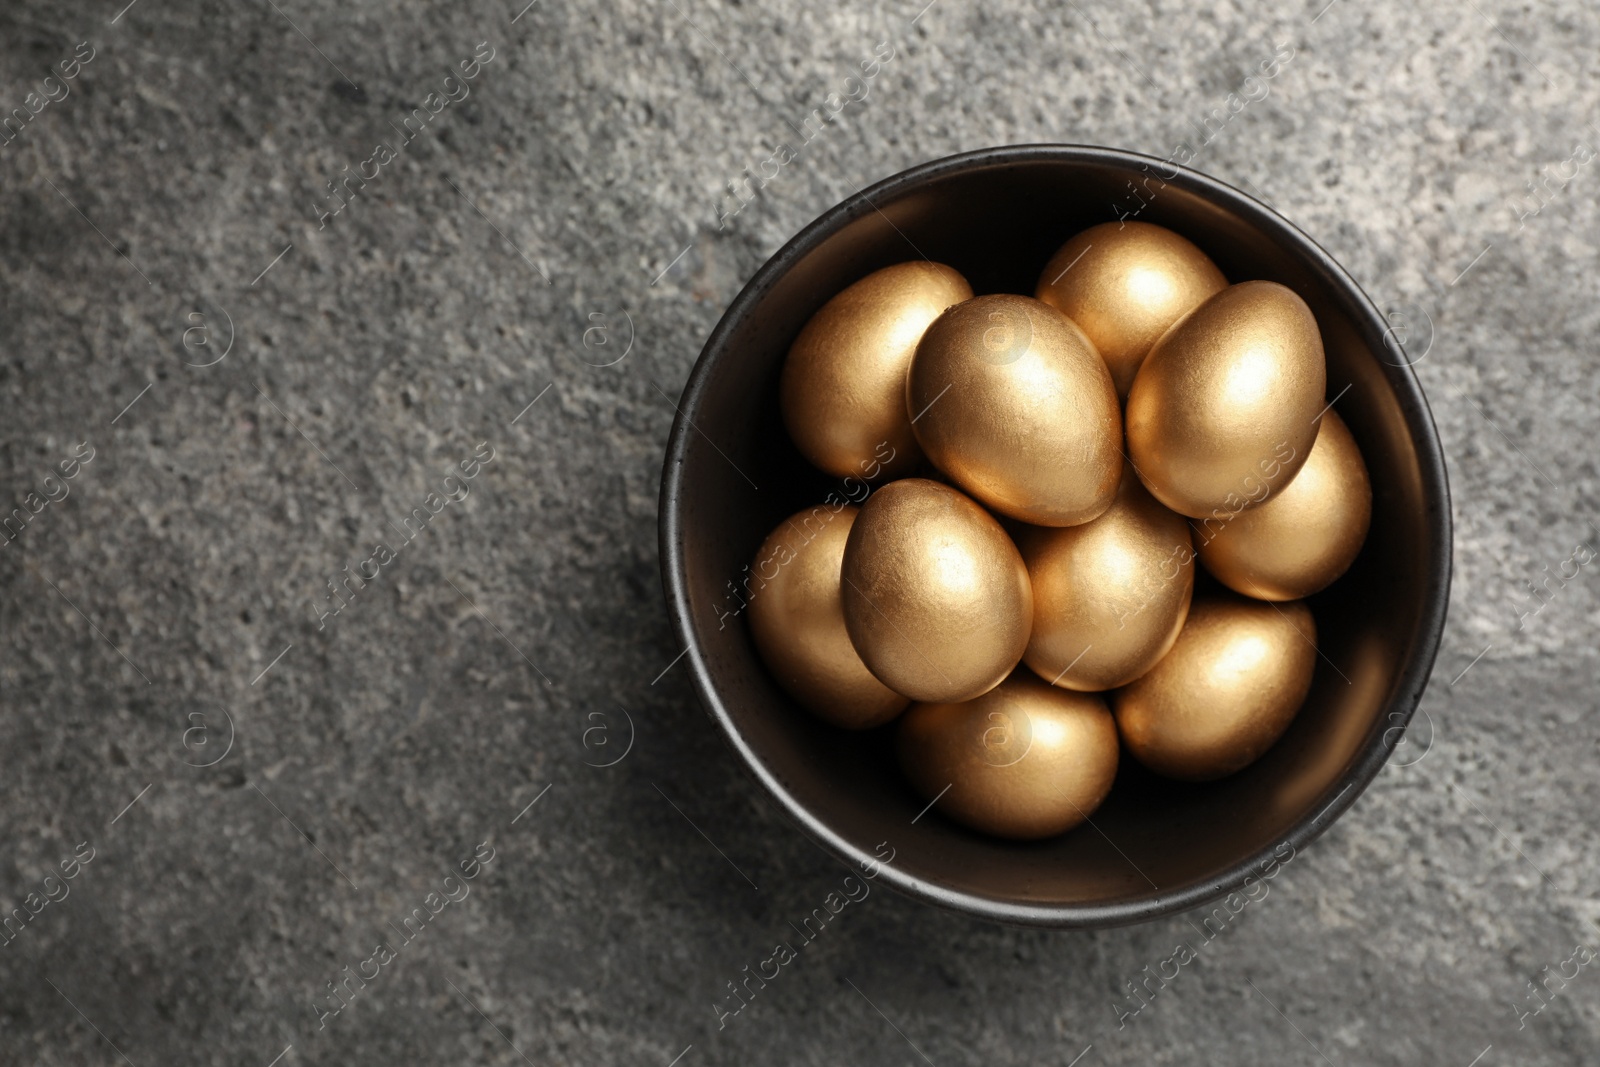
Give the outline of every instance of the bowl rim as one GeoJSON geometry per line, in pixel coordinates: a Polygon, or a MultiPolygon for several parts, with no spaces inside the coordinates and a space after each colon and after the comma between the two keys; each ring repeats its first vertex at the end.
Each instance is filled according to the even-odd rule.
{"type": "Polygon", "coordinates": [[[1415,448],[1426,509],[1425,521],[1430,561],[1416,645],[1379,720],[1390,724],[1369,738],[1352,764],[1285,834],[1282,842],[1266,847],[1199,882],[1110,903],[1058,905],[1002,900],[958,891],[895,867],[849,842],[799,802],[765,766],[737,728],[718,690],[691,623],[682,539],[683,469],[695,414],[718,361],[727,357],[726,339],[780,277],[846,224],[878,208],[878,202],[956,173],[1020,163],[1057,162],[1160,169],[1159,178],[1233,212],[1279,242],[1292,245],[1313,271],[1343,295],[1359,335],[1376,351],[1390,332],[1389,324],[1364,290],[1323,247],[1277,211],[1215,177],[1157,157],[1103,146],[1060,143],[1030,143],[972,150],[921,163],[863,188],[816,217],[767,260],[732,301],[709,336],[685,384],[664,455],[658,521],[662,582],[673,626],[683,643],[697,696],[744,767],[814,842],[850,865],[878,872],[885,883],[912,897],[964,914],[1008,924],[1056,928],[1103,928],[1149,921],[1203,905],[1242,887],[1247,878],[1282,860],[1274,852],[1287,844],[1297,854],[1349,809],[1386,763],[1415,712],[1431,676],[1448,609],[1452,564],[1452,508],[1441,440],[1411,363],[1379,359],[1415,448]]]}

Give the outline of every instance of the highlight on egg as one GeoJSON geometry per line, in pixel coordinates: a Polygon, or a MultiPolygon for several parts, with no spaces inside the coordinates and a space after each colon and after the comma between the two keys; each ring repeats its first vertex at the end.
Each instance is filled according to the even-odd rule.
{"type": "Polygon", "coordinates": [[[1040,275],[1034,296],[1061,311],[1085,332],[1107,365],[1120,398],[1126,398],[1137,371],[1152,346],[1169,327],[1228,285],[1226,278],[1205,253],[1187,239],[1163,227],[1139,221],[1101,223],[1074,236],[1055,253],[1040,275]]]}
{"type": "Polygon", "coordinates": [[[1116,725],[1101,696],[1055,689],[1022,668],[996,688],[974,700],[958,703],[918,703],[906,712],[896,729],[897,753],[902,770],[920,794],[950,819],[982,832],[1011,839],[1036,839],[1060,834],[1088,819],[1108,794],[1115,778],[1119,756],[1116,725]]]}
{"type": "Polygon", "coordinates": [[[1027,644],[1033,611],[1033,597],[1026,569],[1014,543],[994,518],[962,493],[930,479],[906,478],[881,487],[862,504],[844,548],[841,595],[846,627],[854,647],[870,671],[890,689],[918,701],[961,701],[974,698],[998,685],[1018,663],[1027,644]]]}
{"type": "Polygon", "coordinates": [[[1013,519],[1044,526],[1068,526],[1092,520],[1112,503],[1121,470],[1121,414],[1110,373],[1084,332],[1058,310],[1029,297],[999,294],[978,297],[950,309],[929,327],[918,346],[907,383],[906,404],[917,441],[930,460],[982,504],[1013,519]]]}
{"type": "Polygon", "coordinates": [[[1303,602],[1266,603],[1226,594],[1195,599],[1175,645],[1150,671],[1118,691],[1112,703],[1123,744],[1134,758],[1158,774],[1187,781],[1210,781],[1237,772],[1263,755],[1288,728],[1310,691],[1317,657],[1315,621],[1303,602]]]}
{"type": "Polygon", "coordinates": [[[791,438],[808,461],[835,477],[892,477],[915,468],[920,455],[905,407],[905,382],[915,349],[928,326],[949,307],[972,298],[972,290],[960,273],[945,265],[921,260],[893,265],[871,273],[832,297],[806,324],[789,350],[779,380],[780,413],[791,438]]]}
{"type": "Polygon", "coordinates": [[[859,509],[847,505],[836,511],[822,506],[798,513],[781,523],[761,545],[749,570],[755,583],[746,582],[750,630],[760,656],[783,688],[801,705],[833,725],[852,730],[867,729],[894,719],[910,702],[884,685],[867,668],[851,643],[844,621],[840,578],[845,545],[859,509]]]}
{"type": "Polygon", "coordinates": [[[1188,613],[1194,582],[1193,554],[1187,521],[1152,498],[1130,469],[1125,470],[1114,502],[1103,514],[1087,523],[1067,528],[1029,528],[1020,535],[1019,544],[1034,592],[1033,626],[1024,660],[1034,672],[1051,684],[1072,690],[1095,691],[1113,689],[1142,675],[1172,647],[1188,613]]]}
{"type": "Polygon", "coordinates": [[[1370,480],[1358,446],[1338,414],[1330,409],[1322,416],[1319,433],[1302,468],[1284,488],[1263,505],[1242,512],[1225,521],[1197,521],[1193,527],[1201,561],[1211,573],[1236,592],[1267,601],[1297,600],[1322,590],[1343,575],[1359,554],[1370,526],[1372,499],[1370,480]]]}
{"type": "Polygon", "coordinates": [[[1154,345],[1134,379],[1125,410],[1128,454],[1146,488],[1165,506],[1188,517],[1202,519],[1233,514],[1263,504],[1291,481],[1308,457],[1325,403],[1325,354],[1315,317],[1302,299],[1286,287],[1271,281],[1246,281],[1220,291],[1167,331],[1154,345]]]}

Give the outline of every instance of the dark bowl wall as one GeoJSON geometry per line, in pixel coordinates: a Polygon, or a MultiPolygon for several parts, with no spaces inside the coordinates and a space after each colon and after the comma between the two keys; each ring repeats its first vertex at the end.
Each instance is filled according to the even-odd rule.
{"type": "Polygon", "coordinates": [[[1415,379],[1383,344],[1383,319],[1326,255],[1266,209],[1219,183],[1184,171],[1156,192],[1137,218],[1170,227],[1200,245],[1232,281],[1271,278],[1301,293],[1316,314],[1327,348],[1329,394],[1363,450],[1375,491],[1372,530],[1357,564],[1332,590],[1312,600],[1322,651],[1311,697],[1285,738],[1254,766],[1220,783],[1191,787],[1155,778],[1126,758],[1111,796],[1088,825],[1052,841],[1023,846],[964,831],[933,813],[911,823],[925,804],[900,778],[883,732],[867,737],[834,731],[794,706],[763,669],[730,591],[767,533],[790,513],[862,488],[826,477],[805,464],[785,435],[777,410],[777,379],[787,347],[808,317],[830,296],[874,269],[919,256],[946,263],[965,273],[977,292],[1032,292],[1040,268],[1071,234],[1138,206],[1127,183],[1144,177],[1141,158],[1102,150],[1037,146],[987,151],[934,163],[889,180],[821,218],[770,261],[732,305],[689,381],[672,443],[663,485],[663,567],[698,689],[731,741],[809,832],[848,860],[870,859],[882,841],[895,850],[885,880],[926,898],[1010,921],[1082,926],[1132,921],[1196,904],[1238,883],[1282,843],[1303,844],[1330,823],[1380,767],[1425,685],[1443,619],[1449,568],[1448,502],[1436,437],[1415,379]]]}

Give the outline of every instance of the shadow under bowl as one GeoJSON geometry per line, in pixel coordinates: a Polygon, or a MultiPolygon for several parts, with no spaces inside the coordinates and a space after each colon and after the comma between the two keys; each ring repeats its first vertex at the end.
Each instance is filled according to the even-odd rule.
{"type": "Polygon", "coordinates": [[[1098,927],[1144,921],[1199,905],[1275,871],[1347,809],[1381,768],[1411,718],[1430,675],[1447,609],[1451,554],[1450,506],[1440,443],[1420,387],[1389,324],[1346,272],[1318,245],[1271,209],[1215,179],[1138,154],[1087,146],[1033,145],[989,149],[938,160],[893,176],[831,208],[772,257],[733,301],[693,367],[666,450],[660,512],[661,557],[666,598],[699,696],[745,766],[812,838],[853,867],[894,851],[879,878],[914,897],[986,919],[1053,927],[1098,927]],[[1317,317],[1326,348],[1328,395],[1361,447],[1373,484],[1373,524],[1360,556],[1345,577],[1310,601],[1320,632],[1318,668],[1310,696],[1286,735],[1256,763],[1223,781],[1194,786],[1157,778],[1124,754],[1115,787],[1090,824],[1043,843],[1010,843],[967,830],[924,808],[895,766],[885,730],[856,735],[832,728],[798,707],[766,672],[731,592],[766,535],[784,518],[827,497],[861,491],[811,469],[788,440],[778,413],[778,379],[787,349],[807,319],[830,297],[873,270],[909,259],[928,257],[963,272],[978,293],[1033,293],[1038,273],[1056,248],[1077,231],[1136,210],[1138,219],[1172,228],[1205,250],[1232,282],[1270,278],[1300,293],[1317,317]]]}

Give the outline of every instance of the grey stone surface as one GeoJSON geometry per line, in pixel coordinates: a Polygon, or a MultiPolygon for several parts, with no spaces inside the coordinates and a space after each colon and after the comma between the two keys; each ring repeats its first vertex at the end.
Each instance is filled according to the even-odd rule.
{"type": "Polygon", "coordinates": [[[560,0],[345,5],[319,0],[100,0],[80,5],[13,0],[0,13],[0,113],[9,113],[85,40],[94,58],[0,150],[0,501],[7,513],[33,491],[65,492],[0,551],[0,905],[18,907],[85,841],[94,857],[0,954],[0,1062],[8,1064],[671,1064],[796,1063],[1582,1065],[1600,1048],[1600,968],[1588,966],[1536,1016],[1526,985],[1596,941],[1596,572],[1587,566],[1537,613],[1524,585],[1596,541],[1600,168],[1562,162],[1596,145],[1600,16],[1581,0],[1407,4],[965,3],[576,3],[560,0]],[[1123,1029],[1124,984],[1192,936],[1192,917],[1094,934],[1010,930],[938,912],[882,890],[849,910],[721,1030],[713,1004],[843,876],[741,774],[693,699],[659,595],[655,530],[658,465],[677,395],[705,336],[741,283],[791,232],[861,185],[932,157],[993,144],[1067,139],[1167,153],[1284,43],[1295,53],[1194,164],[1260,195],[1321,240],[1408,329],[1450,459],[1457,560],[1450,625],[1412,744],[1341,821],[1123,1029]],[[835,91],[885,39],[896,55],[834,123],[731,220],[724,189],[835,91]],[[315,1003],[484,841],[495,856],[322,1030],[315,1003]],[[324,229],[325,182],[361,165],[482,41],[495,55],[324,229]],[[408,544],[393,527],[483,441],[495,458],[408,544]],[[321,630],[326,582],[385,541],[397,555],[321,630]],[[64,483],[44,477],[86,441],[94,456],[64,483]]]}

